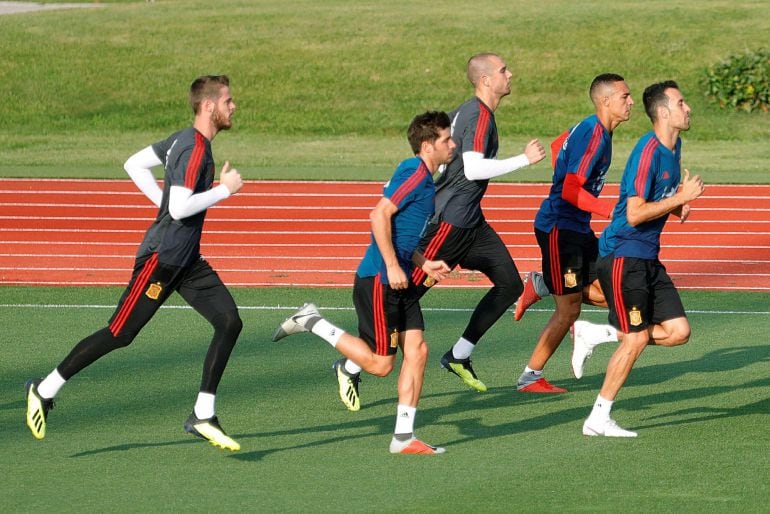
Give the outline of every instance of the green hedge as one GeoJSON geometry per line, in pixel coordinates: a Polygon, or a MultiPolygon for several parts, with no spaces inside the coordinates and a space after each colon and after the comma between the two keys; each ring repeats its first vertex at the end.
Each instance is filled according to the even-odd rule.
{"type": "Polygon", "coordinates": [[[758,50],[732,55],[717,64],[713,65],[706,70],[706,78],[707,96],[724,108],[750,112],[755,110],[770,111],[770,51],[764,50],[758,50]]]}

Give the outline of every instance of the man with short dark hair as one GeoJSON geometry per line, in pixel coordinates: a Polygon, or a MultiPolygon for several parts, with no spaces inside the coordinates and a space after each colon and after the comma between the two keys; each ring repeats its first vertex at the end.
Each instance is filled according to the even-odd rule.
{"type": "Polygon", "coordinates": [[[215,414],[215,397],[218,385],[242,327],[237,307],[231,295],[216,273],[200,254],[200,241],[207,208],[238,192],[243,184],[240,174],[226,162],[220,171],[220,185],[213,187],[215,168],[210,143],[219,132],[230,128],[235,107],[230,91],[228,76],[200,76],[190,87],[190,103],[194,113],[193,125],[132,155],[123,166],[137,186],[159,209],[156,219],[147,231],[137,253],[132,276],[107,326],[79,342],[65,359],[44,379],[27,382],[27,424],[36,439],[45,438],[47,414],[53,406],[53,399],[67,381],[100,358],[116,349],[128,346],[171,294],[176,291],[214,327],[214,334],[205,360],[199,393],[192,412],[184,425],[186,431],[207,440],[215,446],[235,451],[241,446],[223,431],[215,414]],[[161,164],[165,167],[164,189],[158,187],[151,169],[161,164]]]}
{"type": "Polygon", "coordinates": [[[419,269],[436,281],[440,281],[450,270],[444,262],[421,259],[413,254],[425,225],[434,212],[435,187],[432,176],[439,166],[451,161],[455,146],[450,135],[450,121],[445,112],[426,112],[414,118],[407,131],[409,143],[416,156],[402,162],[384,188],[383,196],[370,214],[372,233],[371,242],[357,271],[354,284],[353,297],[359,324],[359,337],[355,337],[323,318],[314,304],[308,303],[278,326],[272,340],[277,341],[289,335],[310,331],[334,347],[346,357],[334,363],[333,369],[338,379],[340,398],[350,411],[360,410],[358,387],[361,369],[378,376],[387,376],[393,369],[398,348],[402,349],[403,359],[398,379],[398,402],[396,422],[389,449],[390,453],[411,454],[443,454],[445,449],[426,444],[414,436],[414,420],[422,388],[428,349],[423,337],[424,322],[415,285],[410,279],[412,269],[419,269]]]}
{"type": "MultiPolygon", "coordinates": [[[[609,323],[619,334],[621,343],[610,359],[602,387],[590,414],[583,424],[583,434],[589,436],[636,437],[636,433],[619,427],[610,415],[613,403],[636,361],[648,344],[671,346],[685,344],[689,339],[691,330],[679,294],[659,259],[661,233],[670,213],[686,220],[690,211],[689,204],[704,192],[704,184],[699,176],[691,176],[686,168],[680,189],[681,132],[690,129],[690,108],[674,80],[654,84],[645,89],[643,96],[645,110],[653,123],[653,130],[642,136],[629,157],[621,182],[619,199],[614,210],[612,222],[602,233],[599,244],[600,257],[597,263],[597,273],[609,307],[609,323]]],[[[592,330],[584,329],[575,337],[575,344],[591,349],[604,339],[602,327],[591,326],[592,330]]]]}
{"type": "Polygon", "coordinates": [[[592,213],[607,219],[611,217],[613,203],[599,199],[612,158],[612,137],[615,129],[630,118],[631,108],[634,104],[629,88],[621,75],[606,73],[594,78],[589,89],[589,94],[596,112],[562,134],[552,145],[552,159],[554,163],[553,183],[535,218],[535,235],[542,254],[542,273],[530,272],[515,311],[515,319],[519,320],[526,309],[543,295],[536,294],[536,283],[542,282],[548,293],[554,295],[555,311],[542,331],[528,363],[518,380],[517,387],[520,392],[545,393],[566,393],[566,389],[552,385],[543,375],[544,367],[580,314],[582,302],[607,307],[596,278],[595,263],[598,256],[598,241],[590,224],[592,213]]]}

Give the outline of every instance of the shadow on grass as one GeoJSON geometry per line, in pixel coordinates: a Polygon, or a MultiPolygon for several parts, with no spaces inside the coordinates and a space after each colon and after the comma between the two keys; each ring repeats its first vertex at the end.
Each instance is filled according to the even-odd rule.
{"type": "MultiPolygon", "coordinates": [[[[441,443],[442,446],[455,446],[481,439],[487,439],[528,432],[570,423],[579,424],[589,413],[590,405],[571,408],[501,424],[485,424],[478,416],[449,421],[444,419],[453,415],[518,406],[557,404],[567,400],[564,395],[538,395],[517,393],[515,386],[488,389],[483,395],[472,391],[447,392],[425,395],[422,400],[450,397],[451,405],[420,410],[420,426],[454,426],[462,437],[441,443]]],[[[227,454],[231,458],[243,461],[259,461],[270,455],[284,451],[317,447],[369,437],[390,434],[394,423],[392,415],[338,423],[290,428],[282,430],[232,435],[237,440],[242,440],[304,435],[316,433],[320,436],[314,441],[262,450],[227,454]],[[348,433],[361,430],[366,432],[355,434],[348,433]]],[[[753,346],[740,348],[718,349],[701,358],[668,364],[657,364],[633,370],[628,386],[652,385],[680,378],[688,373],[710,373],[734,371],[755,363],[770,361],[770,346],[753,346]]],[[[768,412],[770,408],[770,397],[750,403],[727,408],[697,407],[677,410],[650,418],[650,420],[666,420],[628,428],[633,429],[681,425],[768,412]]],[[[697,399],[728,393],[737,389],[757,388],[765,392],[770,385],[770,377],[741,384],[736,383],[651,394],[627,400],[635,410],[667,403],[675,404],[686,400],[697,399]]],[[[71,457],[81,457],[146,448],[206,443],[196,438],[154,443],[129,443],[77,453],[71,457]]],[[[595,389],[601,384],[603,373],[572,388],[572,391],[595,389]]],[[[0,409],[23,407],[23,402],[16,402],[0,405],[0,409]]],[[[369,407],[395,403],[393,398],[370,403],[369,407]]]]}

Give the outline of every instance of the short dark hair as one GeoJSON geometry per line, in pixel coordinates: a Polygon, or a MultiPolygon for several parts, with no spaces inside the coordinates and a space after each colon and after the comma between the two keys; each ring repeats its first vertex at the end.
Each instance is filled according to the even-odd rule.
{"type": "Polygon", "coordinates": [[[668,106],[669,99],[665,92],[668,88],[679,89],[678,84],[672,80],[668,80],[650,85],[644,90],[643,97],[643,103],[647,114],[653,123],[657,120],[657,109],[661,106],[668,106]]]}
{"type": "Polygon", "coordinates": [[[604,73],[595,77],[591,83],[589,90],[589,98],[594,102],[594,95],[598,89],[602,86],[609,86],[616,82],[621,82],[625,80],[621,75],[612,73],[604,73]]]}
{"type": "Polygon", "coordinates": [[[221,88],[229,86],[229,77],[226,75],[207,75],[196,78],[190,86],[189,101],[194,114],[198,114],[203,100],[207,99],[218,100],[221,88]]]}
{"type": "Polygon", "coordinates": [[[423,142],[434,142],[439,136],[440,130],[450,128],[451,122],[448,115],[442,111],[428,111],[415,117],[410,124],[407,131],[407,137],[411,147],[415,155],[419,154],[421,150],[421,146],[423,142]]]}

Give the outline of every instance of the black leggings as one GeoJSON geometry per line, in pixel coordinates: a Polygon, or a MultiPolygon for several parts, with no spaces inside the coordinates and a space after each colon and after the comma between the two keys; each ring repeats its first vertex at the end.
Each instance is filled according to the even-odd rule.
{"type": "Polygon", "coordinates": [[[242,328],[242,322],[233,298],[216,273],[205,260],[201,259],[191,266],[184,268],[168,266],[158,263],[156,253],[136,260],[133,276],[107,326],[80,341],[56,368],[64,379],[68,380],[100,358],[116,349],[130,345],[140,331],[150,320],[173,291],[177,291],[194,309],[210,322],[215,330],[204,363],[200,391],[215,394],[229,358],[242,328]]]}

